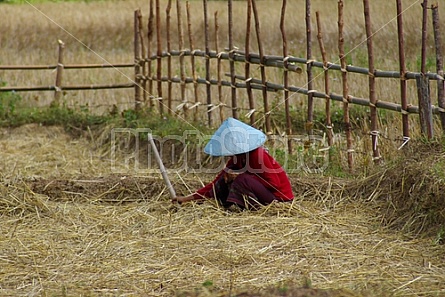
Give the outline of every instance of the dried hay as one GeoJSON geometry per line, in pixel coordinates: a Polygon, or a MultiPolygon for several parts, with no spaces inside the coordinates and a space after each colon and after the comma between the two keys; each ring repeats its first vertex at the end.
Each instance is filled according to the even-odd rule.
{"type": "Polygon", "coordinates": [[[375,203],[381,209],[383,224],[402,231],[404,234],[414,236],[426,235],[433,236],[445,228],[445,186],[445,154],[442,144],[438,143],[425,144],[421,143],[413,143],[405,150],[405,156],[367,178],[349,184],[348,188],[350,197],[357,199],[362,199],[368,203],[375,203]]]}
{"type": "MultiPolygon", "coordinates": [[[[347,195],[366,190],[365,183],[327,179],[292,178],[297,199],[292,203],[274,203],[255,212],[225,211],[212,201],[175,206],[170,203],[162,179],[152,177],[118,176],[109,172],[109,164],[87,154],[90,149],[87,142],[72,144],[77,148],[64,150],[65,143],[72,140],[56,141],[57,137],[46,144],[48,150],[61,152],[69,163],[71,158],[78,158],[78,163],[91,162],[91,175],[80,174],[76,167],[65,166],[62,175],[55,178],[52,171],[38,166],[31,161],[39,159],[38,150],[31,150],[25,145],[14,153],[16,166],[14,173],[6,172],[0,183],[1,203],[0,220],[2,228],[0,235],[0,286],[4,295],[17,295],[160,296],[436,296],[445,294],[445,271],[443,246],[435,244],[431,237],[410,238],[404,233],[382,226],[382,216],[378,208],[385,204],[378,194],[363,196],[373,198],[371,202],[347,195]],[[70,175],[69,168],[76,168],[70,175]]],[[[182,180],[174,177],[175,189],[183,193],[200,185],[199,180],[192,176],[182,176],[182,180]]],[[[0,145],[18,144],[19,133],[15,131],[14,135],[0,139],[0,145]]],[[[38,142],[25,132],[21,135],[30,143],[38,142]]],[[[10,151],[7,159],[10,165],[13,159],[10,151]]]]}

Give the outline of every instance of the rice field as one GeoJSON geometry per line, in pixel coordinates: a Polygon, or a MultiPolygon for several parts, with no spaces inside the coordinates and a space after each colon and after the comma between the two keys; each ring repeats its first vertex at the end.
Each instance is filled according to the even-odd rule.
{"type": "MultiPolygon", "coordinates": [[[[347,180],[291,176],[296,199],[292,204],[273,204],[254,212],[225,211],[212,201],[200,204],[172,205],[160,175],[137,176],[131,172],[117,174],[111,170],[110,159],[85,138],[73,138],[58,127],[40,127],[32,125],[1,131],[0,144],[2,148],[0,218],[2,229],[0,240],[0,260],[2,264],[0,275],[0,288],[2,295],[15,296],[279,296],[277,292],[297,293],[304,287],[316,296],[440,296],[444,294],[445,271],[443,246],[438,243],[435,235],[417,236],[385,226],[380,209],[387,206],[377,198],[371,199],[373,191],[363,191],[364,198],[346,194],[347,180]]],[[[185,173],[171,178],[178,193],[186,194],[212,177],[185,173]]]]}
{"type": "MultiPolygon", "coordinates": [[[[125,159],[113,160],[109,147],[109,131],[86,131],[76,138],[59,127],[47,127],[36,124],[0,129],[0,295],[7,296],[301,296],[445,296],[445,252],[443,246],[443,209],[429,214],[428,201],[443,201],[443,149],[438,151],[427,147],[399,150],[400,118],[385,125],[379,145],[388,158],[382,167],[373,168],[370,178],[338,178],[300,173],[292,174],[291,179],[296,199],[292,204],[273,204],[252,213],[221,209],[214,201],[173,206],[160,174],[139,172],[125,166],[115,167],[113,161],[125,165],[125,159]],[[419,213],[398,212],[404,205],[420,208],[419,213]],[[398,162],[402,156],[410,163],[398,162]],[[393,163],[397,170],[387,169],[393,163]]],[[[56,40],[62,39],[67,46],[65,63],[132,62],[133,12],[138,7],[148,16],[148,1],[131,0],[0,5],[0,42],[2,49],[0,65],[53,64],[57,59],[56,40]]],[[[394,5],[388,1],[372,1],[373,23],[378,30],[375,41],[376,68],[397,71],[397,43],[394,5]]],[[[116,105],[122,110],[133,105],[131,90],[69,92],[63,97],[68,106],[91,106],[106,111],[116,105]]],[[[366,66],[364,32],[362,6],[347,2],[345,13],[349,61],[357,66],[366,66]]],[[[405,23],[408,67],[418,72],[420,1],[406,2],[405,23]]],[[[260,14],[266,19],[263,43],[269,54],[280,54],[279,15],[280,6],[277,1],[258,1],[260,14]]],[[[330,59],[336,62],[336,1],[313,1],[313,11],[320,10],[330,59]]],[[[291,31],[289,36],[295,57],[304,55],[304,1],[292,1],[288,8],[291,31]]],[[[65,79],[78,83],[126,82],[132,73],[105,70],[105,72],[75,72],[65,79]]],[[[210,175],[179,172],[169,175],[177,192],[186,195],[212,179],[210,175]]],[[[0,71],[0,80],[12,85],[53,84],[54,73],[37,74],[0,71]]],[[[245,1],[234,1],[237,24],[235,32],[237,46],[243,44],[245,1]]],[[[53,93],[24,93],[21,105],[46,106],[52,99],[53,93]]],[[[379,82],[378,97],[399,99],[398,81],[379,82]]],[[[213,12],[218,10],[220,20],[225,19],[226,1],[209,1],[209,8],[213,12]]],[[[367,96],[362,80],[351,78],[350,87],[357,96],[367,96]]],[[[357,131],[357,152],[369,152],[369,140],[357,131]]],[[[202,36],[202,28],[198,14],[193,14],[196,37],[202,36]]],[[[193,11],[201,11],[202,1],[190,1],[193,11]]],[[[409,102],[416,103],[415,86],[411,85],[409,102]]],[[[418,127],[413,130],[413,139],[419,134],[418,127]]],[[[417,119],[411,116],[413,128],[417,119]]],[[[221,36],[228,33],[221,27],[221,36]]]]}

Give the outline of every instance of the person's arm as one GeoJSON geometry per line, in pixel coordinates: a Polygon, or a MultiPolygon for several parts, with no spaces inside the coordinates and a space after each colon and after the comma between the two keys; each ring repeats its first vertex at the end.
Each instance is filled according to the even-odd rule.
{"type": "Polygon", "coordinates": [[[187,196],[178,196],[172,199],[173,204],[174,203],[181,203],[199,200],[202,200],[208,198],[213,198],[213,190],[215,182],[224,174],[226,173],[226,169],[232,165],[233,164],[232,157],[227,163],[225,168],[221,171],[219,173],[214,179],[214,180],[203,187],[199,189],[194,193],[187,196]]]}
{"type": "Polygon", "coordinates": [[[172,199],[172,203],[176,203],[181,204],[183,203],[192,201],[197,200],[201,200],[205,198],[199,195],[195,195],[197,194],[195,193],[187,196],[176,196],[176,197],[172,199]]]}

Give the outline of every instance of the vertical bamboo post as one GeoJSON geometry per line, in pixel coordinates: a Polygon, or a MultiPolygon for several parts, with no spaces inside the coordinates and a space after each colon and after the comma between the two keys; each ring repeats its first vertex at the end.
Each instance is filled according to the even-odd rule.
{"type": "Polygon", "coordinates": [[[147,76],[149,80],[148,83],[148,91],[150,100],[149,101],[149,107],[153,107],[154,104],[152,98],[153,100],[153,86],[152,65],[152,57],[151,59],[152,51],[152,43],[154,32],[153,26],[154,24],[154,1],[150,0],[149,7],[150,7],[147,28],[147,69],[148,67],[147,76]]]}
{"type": "Polygon", "coordinates": [[[269,108],[266,81],[266,73],[265,60],[262,43],[261,36],[259,17],[256,5],[256,0],[252,0],[252,7],[254,15],[256,33],[258,45],[260,62],[260,67],[262,86],[262,91],[264,107],[265,119],[265,126],[267,135],[272,133],[271,125],[270,112],[269,108]]]}
{"type": "Polygon", "coordinates": [[[440,33],[440,25],[438,8],[438,4],[437,2],[431,6],[432,12],[433,24],[435,44],[436,56],[436,68],[437,74],[441,77],[437,81],[437,90],[438,104],[440,111],[440,116],[442,129],[445,134],[445,86],[444,73],[443,62],[442,43],[440,33]]]}
{"type": "Polygon", "coordinates": [[[343,0],[338,0],[338,29],[339,33],[338,38],[339,56],[341,64],[342,77],[342,81],[343,109],[343,116],[345,133],[346,135],[347,145],[348,167],[351,173],[353,169],[353,152],[352,141],[351,128],[349,114],[349,103],[348,84],[348,80],[346,60],[344,52],[344,43],[343,28],[344,24],[343,15],[343,7],[344,5],[343,0]]]}
{"type": "Polygon", "coordinates": [[[56,70],[55,89],[53,105],[59,106],[58,105],[60,104],[60,100],[62,93],[61,84],[62,86],[62,81],[64,66],[63,62],[64,58],[64,51],[65,45],[62,40],[58,40],[58,61],[56,70]]]}
{"type": "Polygon", "coordinates": [[[250,38],[251,32],[252,10],[252,4],[251,0],[247,0],[247,19],[246,26],[245,49],[245,67],[246,89],[250,110],[249,113],[250,123],[253,127],[255,124],[255,105],[251,86],[250,67],[250,38]]]}
{"type": "Polygon", "coordinates": [[[235,66],[234,60],[233,31],[233,5],[232,0],[228,0],[228,26],[229,60],[230,73],[231,83],[231,92],[232,110],[232,114],[233,118],[238,118],[237,97],[236,93],[236,89],[235,66]]]}
{"type": "Polygon", "coordinates": [[[170,14],[171,10],[171,0],[168,0],[166,10],[166,24],[167,54],[168,52],[167,61],[167,77],[168,81],[167,86],[167,104],[168,114],[171,114],[172,110],[172,79],[171,81],[172,75],[172,67],[171,62],[172,58],[170,54],[171,48],[171,26],[170,28],[171,18],[170,14]]]}
{"type": "Polygon", "coordinates": [[[401,0],[396,0],[397,12],[398,39],[399,60],[400,76],[400,81],[401,103],[402,122],[403,136],[403,146],[410,139],[409,126],[409,121],[408,116],[409,114],[407,110],[408,106],[407,101],[407,92],[406,75],[405,52],[404,48],[405,46],[404,41],[403,18],[403,12],[401,0]]]}
{"type": "Polygon", "coordinates": [[[325,101],[325,107],[326,119],[325,126],[326,124],[328,144],[330,146],[334,145],[333,144],[333,131],[331,115],[330,110],[330,99],[329,92],[330,94],[329,77],[329,68],[326,51],[323,40],[320,18],[318,10],[316,13],[317,28],[318,30],[317,37],[323,61],[324,79],[325,101]]]}
{"type": "Polygon", "coordinates": [[[313,90],[313,86],[312,63],[312,42],[311,33],[312,35],[311,28],[311,0],[306,0],[306,6],[305,4],[306,11],[305,15],[306,27],[306,49],[307,65],[306,64],[307,77],[308,97],[307,116],[306,130],[310,137],[313,133],[313,92],[316,90],[313,90]]]}
{"type": "Polygon", "coordinates": [[[141,99],[141,59],[140,52],[141,54],[140,45],[140,39],[139,22],[138,11],[140,14],[140,10],[136,10],[134,13],[134,52],[135,70],[134,68],[135,76],[135,87],[134,85],[135,93],[135,110],[138,111],[140,107],[141,99]]]}
{"type": "Polygon", "coordinates": [[[419,117],[421,128],[422,135],[426,135],[429,140],[433,137],[432,114],[432,108],[430,100],[430,93],[429,78],[421,73],[422,74],[416,77],[417,90],[419,105],[419,117]]]}
{"type": "Polygon", "coordinates": [[[375,74],[374,61],[373,50],[372,35],[373,37],[372,28],[371,17],[370,13],[369,0],[363,0],[364,8],[365,28],[366,26],[367,44],[368,57],[369,81],[370,116],[371,124],[371,132],[370,130],[372,145],[373,155],[373,159],[375,163],[379,163],[381,159],[378,144],[378,134],[379,136],[377,113],[375,89],[375,79],[374,72],[375,74]]]}
{"type": "Polygon", "coordinates": [[[163,102],[162,81],[162,50],[161,29],[160,7],[160,0],[156,0],[156,23],[157,45],[157,79],[156,77],[157,82],[157,86],[158,96],[157,100],[159,101],[159,112],[162,116],[163,112],[163,102]]]}
{"type": "Polygon", "coordinates": [[[432,113],[432,108],[430,99],[429,84],[429,80],[426,75],[426,55],[427,27],[427,10],[428,0],[423,0],[422,7],[423,7],[422,26],[422,31],[421,64],[421,71],[420,77],[416,77],[417,88],[418,94],[419,116],[420,123],[421,129],[422,134],[427,136],[430,140],[433,136],[432,113]]]}
{"type": "MultiPolygon", "coordinates": [[[[189,1],[186,2],[187,23],[188,33],[189,45],[191,53],[190,57],[191,61],[191,69],[193,81],[194,97],[195,104],[195,108],[197,108],[197,105],[199,101],[198,94],[198,87],[196,71],[194,45],[191,20],[190,5],[189,1]]],[[[197,122],[198,118],[198,112],[196,109],[193,113],[194,117],[193,117],[195,122],[197,122]]],[[[184,76],[184,88],[185,86],[185,74],[184,76]]]]}
{"type": "MultiPolygon", "coordinates": [[[[221,64],[221,59],[219,58],[219,54],[218,54],[217,59],[217,72],[218,92],[218,101],[221,105],[222,104],[222,88],[221,69],[222,65],[221,64]]],[[[215,11],[214,16],[214,20],[215,40],[215,52],[219,53],[219,30],[218,15],[218,11],[215,11]]],[[[222,124],[224,120],[223,104],[220,107],[219,113],[220,111],[220,124],[222,124]]]]}
{"type": "Polygon", "coordinates": [[[289,81],[288,62],[288,58],[287,39],[285,29],[285,17],[287,2],[287,0],[283,0],[282,5],[280,24],[280,29],[282,36],[283,63],[284,71],[283,77],[284,91],[285,114],[286,120],[286,133],[288,137],[287,143],[288,149],[289,154],[292,154],[292,142],[289,136],[292,135],[291,122],[289,106],[289,81]]]}
{"type": "Polygon", "coordinates": [[[211,103],[212,105],[211,96],[210,71],[210,60],[209,37],[209,28],[208,13],[208,9],[207,0],[203,0],[204,8],[204,16],[205,38],[205,67],[206,73],[205,77],[206,83],[206,95],[208,108],[207,112],[208,116],[208,125],[212,127],[212,122],[211,103]]]}
{"type": "Polygon", "coordinates": [[[180,94],[183,105],[184,118],[187,119],[188,113],[188,108],[187,101],[185,93],[186,87],[186,79],[184,55],[184,40],[182,22],[182,6],[180,0],[176,0],[177,17],[178,35],[178,41],[179,47],[181,52],[179,57],[180,71],[180,94]]]}
{"type": "Polygon", "coordinates": [[[143,33],[143,27],[142,14],[139,8],[137,18],[138,16],[139,34],[140,50],[141,52],[139,56],[141,65],[142,73],[141,83],[142,93],[143,102],[146,103],[147,99],[147,85],[146,58],[145,60],[146,54],[145,45],[143,33]]]}

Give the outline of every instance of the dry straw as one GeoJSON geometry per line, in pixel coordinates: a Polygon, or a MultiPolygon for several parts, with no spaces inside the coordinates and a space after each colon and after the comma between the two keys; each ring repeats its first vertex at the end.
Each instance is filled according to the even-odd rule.
{"type": "MultiPolygon", "coordinates": [[[[1,224],[0,245],[0,283],[2,294],[13,295],[164,296],[247,296],[268,296],[291,291],[297,297],[297,287],[310,286],[331,291],[319,291],[316,296],[431,296],[444,294],[445,272],[443,247],[434,242],[435,236],[422,236],[396,229],[399,224],[384,225],[385,221],[398,222],[395,211],[390,218],[380,211],[388,208],[388,199],[396,210],[402,203],[396,198],[404,194],[395,182],[403,177],[405,184],[411,182],[411,193],[417,189],[424,191],[438,189],[440,181],[431,184],[426,173],[412,181],[405,172],[396,177],[394,169],[389,169],[359,182],[291,176],[297,199],[291,203],[276,203],[254,212],[224,211],[213,200],[201,204],[171,205],[162,179],[158,177],[140,177],[112,173],[108,162],[94,152],[86,139],[72,139],[59,129],[31,126],[9,131],[3,129],[0,144],[5,150],[0,187],[0,220],[1,224]],[[72,159],[84,165],[82,173],[72,159]]],[[[185,175],[175,178],[177,193],[187,193],[212,177],[205,176],[193,177],[185,175]]],[[[407,165],[404,172],[414,170],[407,165]]]]}

